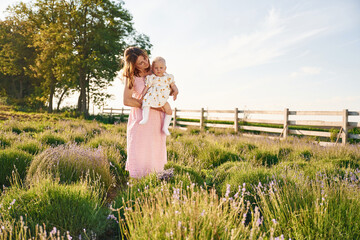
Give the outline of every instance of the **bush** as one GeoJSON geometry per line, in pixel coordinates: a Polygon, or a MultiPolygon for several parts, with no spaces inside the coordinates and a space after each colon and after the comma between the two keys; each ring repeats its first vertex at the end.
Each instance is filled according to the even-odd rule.
{"type": "Polygon", "coordinates": [[[118,209],[118,215],[125,221],[121,221],[121,231],[123,238],[128,239],[184,239],[188,237],[190,239],[248,239],[252,238],[257,239],[264,237],[264,234],[260,232],[259,224],[255,224],[259,221],[260,214],[257,209],[250,215],[254,216],[250,219],[248,226],[245,222],[246,215],[251,211],[249,204],[246,204],[240,196],[235,197],[231,200],[226,197],[220,199],[213,189],[209,191],[199,188],[194,183],[184,188],[183,183],[169,184],[164,182],[154,190],[150,187],[134,201],[129,201],[125,198],[122,202],[123,208],[118,209]],[[123,210],[123,214],[119,213],[123,210]]]}
{"type": "Polygon", "coordinates": [[[241,154],[247,153],[257,148],[257,146],[253,144],[249,143],[237,143],[235,147],[237,151],[241,154]]]}
{"type": "Polygon", "coordinates": [[[8,147],[11,146],[11,140],[4,136],[5,135],[0,135],[0,149],[3,149],[8,147]]]}
{"type": "Polygon", "coordinates": [[[226,170],[222,173],[218,173],[218,176],[226,176],[224,180],[221,182],[217,179],[214,181],[219,183],[216,185],[216,188],[219,194],[224,194],[227,189],[227,186],[230,185],[230,195],[234,195],[240,188],[246,187],[248,194],[247,200],[254,202],[256,195],[256,191],[254,187],[260,184],[265,185],[269,183],[273,178],[273,173],[270,169],[264,168],[254,168],[249,165],[244,164],[240,165],[236,165],[230,169],[226,170]]]}
{"type": "Polygon", "coordinates": [[[195,183],[199,185],[203,185],[204,181],[204,180],[201,176],[201,174],[192,168],[190,167],[181,166],[181,165],[172,162],[168,162],[165,166],[165,169],[169,169],[172,168],[174,169],[175,177],[177,177],[181,175],[186,175],[190,177],[186,180],[188,180],[195,183]]]}
{"type": "Polygon", "coordinates": [[[129,176],[129,172],[125,170],[126,156],[125,157],[121,154],[120,150],[113,146],[111,147],[107,147],[103,150],[106,151],[107,158],[109,162],[110,166],[110,170],[112,174],[116,177],[116,180],[119,185],[123,185],[128,180],[129,176]]]}
{"type": "Polygon", "coordinates": [[[40,140],[43,144],[47,144],[51,146],[56,146],[67,143],[66,142],[66,140],[60,136],[52,134],[53,133],[45,133],[40,139],[40,140]]]}
{"type": "Polygon", "coordinates": [[[9,186],[10,184],[10,179],[8,179],[12,176],[12,172],[16,170],[18,172],[20,179],[24,179],[26,175],[27,168],[29,167],[30,163],[32,160],[33,156],[23,151],[14,149],[7,149],[3,150],[0,150],[0,164],[1,168],[0,175],[0,187],[4,186],[2,185],[9,186]]]}
{"type": "Polygon", "coordinates": [[[293,150],[290,148],[281,148],[283,147],[279,148],[278,153],[278,158],[281,159],[287,160],[290,156],[290,155],[293,150]]]}
{"type": "Polygon", "coordinates": [[[101,194],[98,189],[92,189],[85,182],[71,185],[61,185],[48,179],[44,179],[36,184],[31,185],[29,189],[25,189],[14,186],[8,190],[6,194],[1,197],[1,203],[3,207],[1,211],[2,218],[10,222],[15,221],[19,221],[22,216],[33,234],[38,223],[41,227],[45,223],[48,233],[55,227],[64,231],[69,231],[71,236],[77,237],[81,235],[85,237],[84,228],[90,237],[92,233],[99,237],[105,232],[108,223],[107,218],[109,210],[103,207],[103,202],[101,199],[101,194]]]}
{"type": "Polygon", "coordinates": [[[78,144],[85,142],[85,136],[81,134],[76,134],[78,135],[71,135],[71,140],[78,144]]]}
{"type": "Polygon", "coordinates": [[[310,160],[313,155],[311,151],[309,150],[302,150],[304,151],[300,151],[299,156],[303,159],[307,161],[311,161],[310,160]]]}
{"type": "Polygon", "coordinates": [[[126,138],[119,136],[118,138],[114,137],[114,135],[110,133],[106,134],[104,134],[100,136],[97,136],[89,141],[88,145],[92,148],[97,148],[101,146],[108,147],[114,147],[119,150],[120,153],[123,158],[126,159],[127,157],[127,155],[126,150],[124,146],[126,141],[126,138]]]}
{"type": "Polygon", "coordinates": [[[19,143],[21,144],[16,145],[16,148],[24,151],[29,153],[33,155],[35,155],[42,151],[43,147],[38,141],[32,140],[34,141],[28,141],[24,143],[19,143]]]}
{"type": "Polygon", "coordinates": [[[27,182],[29,183],[41,176],[49,174],[55,178],[59,178],[61,183],[69,183],[76,182],[88,175],[93,180],[100,178],[100,180],[104,185],[105,189],[108,189],[112,183],[113,178],[110,172],[108,160],[102,149],[93,150],[89,148],[85,148],[75,145],[69,145],[65,146],[60,146],[53,148],[49,148],[35,157],[30,166],[27,178],[27,182]]]}
{"type": "Polygon", "coordinates": [[[342,158],[344,159],[333,159],[331,160],[335,166],[339,167],[340,168],[344,168],[359,169],[360,167],[360,159],[355,159],[347,158],[349,159],[342,158]]]}
{"type": "Polygon", "coordinates": [[[230,151],[229,151],[217,146],[207,146],[199,152],[198,158],[201,163],[201,167],[204,168],[211,168],[216,167],[226,162],[231,161],[239,161],[240,157],[236,154],[230,151]]]}
{"type": "Polygon", "coordinates": [[[264,151],[257,149],[254,152],[252,161],[256,164],[254,165],[260,165],[264,166],[269,167],[278,163],[279,161],[278,154],[275,154],[269,151],[264,151]]]}
{"type": "Polygon", "coordinates": [[[268,189],[258,188],[258,195],[260,198],[258,205],[263,214],[264,220],[263,227],[265,231],[271,229],[276,221],[275,234],[283,234],[284,239],[360,239],[360,237],[360,219],[360,195],[358,188],[360,175],[349,171],[344,177],[338,176],[332,176],[330,177],[325,174],[318,174],[315,179],[308,179],[304,176],[297,184],[292,183],[288,185],[287,181],[279,186],[278,182],[273,182],[268,189]]]}

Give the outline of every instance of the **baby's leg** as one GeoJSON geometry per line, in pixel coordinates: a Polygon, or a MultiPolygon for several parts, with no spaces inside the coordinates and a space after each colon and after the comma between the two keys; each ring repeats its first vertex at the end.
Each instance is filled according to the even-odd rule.
{"type": "Polygon", "coordinates": [[[139,124],[143,124],[147,123],[149,116],[150,107],[143,107],[142,113],[143,117],[143,118],[139,123],[139,124]]]}
{"type": "Polygon", "coordinates": [[[163,107],[164,111],[167,115],[172,115],[172,110],[170,105],[167,101],[163,107]]]}
{"type": "Polygon", "coordinates": [[[162,130],[166,135],[170,135],[170,133],[168,129],[169,126],[172,118],[172,112],[170,104],[167,101],[163,107],[164,110],[166,115],[165,114],[164,122],[162,130]]]}

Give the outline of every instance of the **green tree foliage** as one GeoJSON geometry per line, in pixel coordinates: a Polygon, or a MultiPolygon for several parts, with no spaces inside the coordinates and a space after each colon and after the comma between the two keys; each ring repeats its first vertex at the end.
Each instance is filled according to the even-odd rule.
{"type": "MultiPolygon", "coordinates": [[[[9,9],[10,14],[6,21],[1,22],[1,32],[6,31],[5,22],[17,22],[26,25],[28,35],[22,34],[24,47],[29,48],[33,55],[27,58],[31,60],[20,65],[14,63],[19,69],[27,69],[29,72],[14,71],[12,65],[1,64],[0,75],[2,79],[8,78],[11,83],[17,74],[28,74],[30,88],[32,96],[36,96],[39,101],[47,104],[50,113],[53,108],[53,100],[56,95],[59,99],[58,109],[63,98],[75,91],[80,93],[78,100],[78,110],[87,117],[90,98],[99,107],[110,95],[106,93],[106,89],[114,79],[121,66],[119,59],[123,51],[130,45],[136,45],[150,52],[151,45],[147,35],[137,33],[133,27],[132,16],[124,7],[123,1],[97,0],[37,0],[27,5],[21,3],[9,9]]],[[[10,53],[16,51],[18,46],[13,46],[15,41],[6,37],[0,39],[0,49],[11,48],[10,53]]],[[[4,63],[15,61],[15,57],[0,53],[0,60],[4,60],[4,63]]],[[[0,86],[9,95],[10,84],[1,81],[0,86]]],[[[26,58],[21,53],[25,51],[17,50],[20,59],[26,58]]],[[[22,95],[18,95],[19,100],[24,97],[22,95]]],[[[8,35],[14,34],[8,30],[8,35]]]]}
{"type": "Polygon", "coordinates": [[[21,105],[32,100],[34,104],[36,100],[41,105],[41,98],[36,97],[36,88],[39,84],[38,79],[34,79],[31,74],[30,65],[33,64],[35,53],[35,49],[31,46],[33,33],[32,28],[26,16],[17,10],[24,8],[24,4],[19,4],[18,9],[14,9],[13,15],[4,21],[0,21],[0,86],[1,94],[7,96],[11,103],[19,104],[21,105]]]}

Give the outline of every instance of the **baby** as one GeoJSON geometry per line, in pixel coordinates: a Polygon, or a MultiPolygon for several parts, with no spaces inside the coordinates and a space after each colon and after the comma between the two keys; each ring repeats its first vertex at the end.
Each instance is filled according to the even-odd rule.
{"type": "Polygon", "coordinates": [[[164,58],[160,57],[157,57],[153,60],[152,67],[153,74],[146,76],[145,87],[141,94],[142,98],[143,118],[138,124],[145,124],[148,120],[150,107],[158,108],[163,107],[165,114],[164,122],[162,130],[166,135],[170,135],[168,128],[170,124],[172,117],[172,112],[170,104],[167,101],[169,97],[171,90],[173,91],[173,99],[176,100],[178,94],[178,90],[174,82],[174,76],[166,73],[166,62],[164,58]]]}

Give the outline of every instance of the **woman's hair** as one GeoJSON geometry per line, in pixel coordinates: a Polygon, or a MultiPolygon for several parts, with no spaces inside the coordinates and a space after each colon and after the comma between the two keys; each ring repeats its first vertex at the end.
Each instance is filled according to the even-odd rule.
{"type": "Polygon", "coordinates": [[[139,56],[143,56],[146,59],[148,59],[149,65],[149,67],[145,70],[150,71],[150,63],[146,51],[143,50],[137,47],[128,47],[124,52],[124,59],[123,57],[124,65],[122,70],[123,72],[122,73],[123,77],[128,79],[128,83],[127,87],[131,90],[134,84],[134,76],[139,76],[140,71],[137,69],[135,65],[137,60],[139,56]]]}

